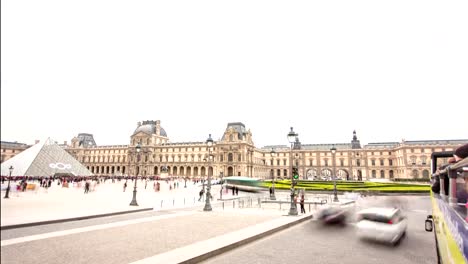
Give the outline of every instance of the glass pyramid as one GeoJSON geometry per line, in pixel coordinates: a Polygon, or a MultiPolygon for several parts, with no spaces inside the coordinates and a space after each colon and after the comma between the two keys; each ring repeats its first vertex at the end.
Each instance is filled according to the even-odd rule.
{"type": "Polygon", "coordinates": [[[41,176],[48,177],[56,175],[83,176],[92,176],[93,174],[84,166],[62,148],[49,138],[48,139],[33,146],[27,149],[10,159],[1,164],[1,176],[8,176],[10,166],[13,166],[12,176],[41,176]]]}

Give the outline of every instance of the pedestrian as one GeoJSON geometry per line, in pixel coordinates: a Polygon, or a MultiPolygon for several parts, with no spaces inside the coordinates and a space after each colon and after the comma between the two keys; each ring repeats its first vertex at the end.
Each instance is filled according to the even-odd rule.
{"type": "Polygon", "coordinates": [[[235,193],[235,187],[233,185],[232,190],[232,194],[234,197],[235,193]]]}
{"type": "Polygon", "coordinates": [[[236,188],[236,196],[238,196],[239,192],[239,188],[238,187],[234,187],[236,188]]]}
{"type": "Polygon", "coordinates": [[[127,185],[126,181],[123,186],[123,192],[125,192],[127,185]]]}
{"type": "Polygon", "coordinates": [[[146,179],[145,182],[145,190],[147,187],[148,181],[146,179]]]}
{"type": "Polygon", "coordinates": [[[204,189],[201,189],[199,193],[199,197],[198,201],[201,201],[202,198],[204,193],[204,189]]]}
{"type": "Polygon", "coordinates": [[[304,206],[305,202],[304,194],[302,192],[300,202],[301,209],[301,213],[306,213],[304,206]]]}
{"type": "Polygon", "coordinates": [[[90,184],[87,180],[85,184],[85,188],[84,192],[85,194],[89,192],[89,190],[90,184]]]}

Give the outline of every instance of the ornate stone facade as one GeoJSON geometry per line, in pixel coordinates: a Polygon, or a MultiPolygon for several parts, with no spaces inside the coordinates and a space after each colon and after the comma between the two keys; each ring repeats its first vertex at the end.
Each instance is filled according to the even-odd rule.
{"type": "Polygon", "coordinates": [[[1,163],[2,163],[13,157],[31,146],[23,143],[13,142],[1,141],[1,163]]]}
{"type": "Polygon", "coordinates": [[[187,142],[171,143],[159,120],[139,122],[135,131],[131,136],[129,145],[99,146],[88,142],[94,142],[91,134],[82,134],[72,139],[71,144],[66,150],[96,175],[119,176],[125,175],[160,176],[162,168],[167,168],[168,175],[183,177],[203,177],[209,174],[215,177],[237,175],[261,178],[289,178],[290,162],[298,166],[301,178],[325,178],[330,177],[334,169],[340,178],[352,180],[366,180],[374,178],[392,179],[397,178],[428,178],[430,174],[430,154],[435,151],[450,151],[463,144],[468,144],[468,140],[405,141],[399,142],[371,143],[362,147],[354,131],[351,143],[323,144],[303,144],[296,142],[292,153],[288,145],[267,146],[260,148],[255,147],[251,131],[246,129],[243,123],[228,123],[221,140],[214,142],[213,151],[214,160],[207,162],[208,152],[205,142],[187,142]],[[330,150],[333,146],[337,149],[334,159],[330,150]],[[273,148],[277,154],[274,158],[269,154],[273,148]],[[138,143],[142,150],[137,153],[138,143]]]}

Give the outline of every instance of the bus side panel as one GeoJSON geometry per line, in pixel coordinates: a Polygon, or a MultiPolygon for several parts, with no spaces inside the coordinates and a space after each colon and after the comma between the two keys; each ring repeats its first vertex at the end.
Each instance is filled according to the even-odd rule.
{"type": "Polygon", "coordinates": [[[452,208],[445,202],[431,194],[432,205],[433,209],[434,225],[440,257],[443,263],[468,263],[467,257],[468,255],[467,249],[468,243],[468,231],[465,223],[459,221],[459,220],[452,208]]]}

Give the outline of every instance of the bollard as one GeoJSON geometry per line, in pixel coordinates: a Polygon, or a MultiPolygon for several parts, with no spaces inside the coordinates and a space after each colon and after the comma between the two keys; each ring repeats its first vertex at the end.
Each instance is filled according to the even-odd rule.
{"type": "Polygon", "coordinates": [[[195,200],[196,198],[194,197],[193,202],[195,205],[195,200]]]}
{"type": "Polygon", "coordinates": [[[235,208],[235,201],[233,199],[233,208],[235,208]]]}
{"type": "Polygon", "coordinates": [[[282,205],[281,201],[280,200],[280,211],[282,208],[281,209],[282,205]]]}
{"type": "Polygon", "coordinates": [[[261,208],[261,198],[258,198],[258,207],[261,208]]]}
{"type": "Polygon", "coordinates": [[[185,196],[184,198],[184,207],[185,205],[185,196]]]}
{"type": "Polygon", "coordinates": [[[311,210],[311,204],[309,202],[309,213],[311,210]]]}
{"type": "Polygon", "coordinates": [[[222,207],[224,211],[224,202],[223,200],[222,207]]]}
{"type": "Polygon", "coordinates": [[[163,206],[163,200],[161,200],[161,204],[160,208],[164,207],[163,206]]]}
{"type": "Polygon", "coordinates": [[[175,200],[175,199],[173,199],[173,206],[174,208],[175,200]]]}

